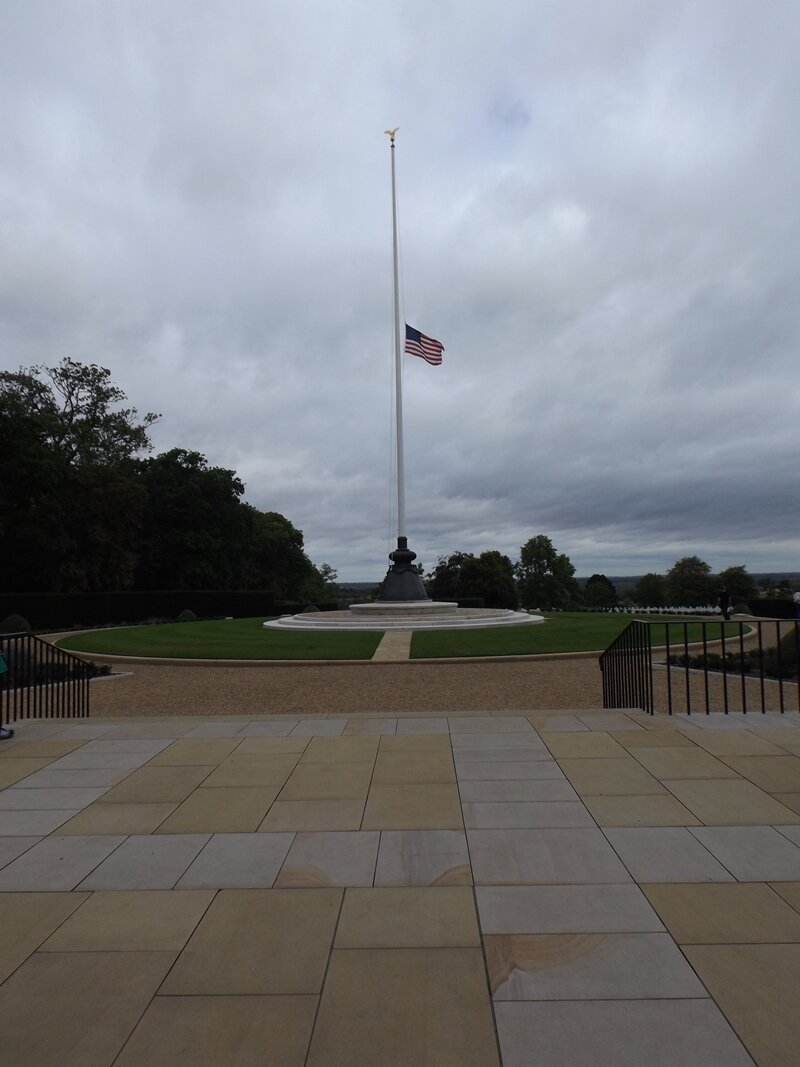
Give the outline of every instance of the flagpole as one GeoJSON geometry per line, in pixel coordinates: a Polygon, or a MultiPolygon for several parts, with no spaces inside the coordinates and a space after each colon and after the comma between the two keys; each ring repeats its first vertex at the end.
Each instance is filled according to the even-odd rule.
{"type": "Polygon", "coordinates": [[[392,200],[395,362],[397,495],[398,503],[397,530],[397,548],[389,554],[391,565],[381,585],[377,599],[386,603],[409,602],[429,602],[425,587],[414,563],[417,554],[409,549],[405,532],[405,489],[402,402],[402,351],[399,288],[398,239],[395,163],[395,129],[384,131],[390,136],[392,200]]]}
{"type": "Polygon", "coordinates": [[[397,532],[398,538],[405,536],[405,489],[403,423],[402,404],[402,362],[400,319],[397,212],[395,165],[395,137],[397,129],[387,131],[390,138],[392,207],[393,241],[393,280],[395,372],[396,428],[397,512],[397,532]]]}

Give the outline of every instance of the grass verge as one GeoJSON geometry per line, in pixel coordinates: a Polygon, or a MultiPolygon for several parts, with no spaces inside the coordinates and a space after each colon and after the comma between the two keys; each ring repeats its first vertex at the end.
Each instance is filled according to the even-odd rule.
{"type": "Polygon", "coordinates": [[[262,628],[264,617],[136,626],[85,632],[61,639],[57,644],[67,650],[93,654],[198,659],[304,660],[311,659],[370,659],[382,637],[382,632],[355,631],[338,633],[277,631],[262,628]]]}
{"type": "MultiPolygon", "coordinates": [[[[631,621],[631,616],[576,613],[544,613],[547,620],[544,624],[465,630],[416,631],[412,639],[411,659],[430,658],[526,655],[600,650],[606,648],[631,621]]],[[[665,644],[665,628],[662,616],[636,616],[657,623],[653,632],[653,646],[665,644]]],[[[687,622],[688,642],[702,640],[702,627],[697,623],[687,622]]],[[[683,625],[670,625],[670,643],[676,645],[684,641],[683,625]]],[[[708,641],[721,637],[722,625],[708,626],[708,641]]],[[[727,624],[726,634],[739,634],[739,624],[727,624]]]]}

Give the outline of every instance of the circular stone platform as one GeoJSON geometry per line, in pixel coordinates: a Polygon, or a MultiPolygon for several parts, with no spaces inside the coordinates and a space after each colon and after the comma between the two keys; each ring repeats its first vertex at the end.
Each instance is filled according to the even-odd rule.
{"type": "Polygon", "coordinates": [[[541,616],[505,609],[458,608],[454,603],[429,601],[405,601],[401,602],[376,602],[351,605],[348,611],[310,612],[294,615],[287,615],[263,624],[264,628],[316,631],[347,630],[386,630],[459,629],[538,624],[546,620],[541,616]]]}

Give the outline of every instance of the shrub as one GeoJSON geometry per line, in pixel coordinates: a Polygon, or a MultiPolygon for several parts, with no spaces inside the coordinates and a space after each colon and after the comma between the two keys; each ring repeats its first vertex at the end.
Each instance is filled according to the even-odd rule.
{"type": "Polygon", "coordinates": [[[752,612],[749,606],[743,603],[739,603],[734,605],[732,609],[732,614],[742,615],[752,615],[752,612]]]}
{"type": "Polygon", "coordinates": [[[318,607],[312,604],[308,604],[302,610],[301,614],[312,613],[317,613],[321,610],[318,607]]]}
{"type": "Polygon", "coordinates": [[[183,610],[178,614],[177,619],[178,622],[186,622],[197,621],[197,616],[193,610],[187,608],[183,610]]]}
{"type": "Polygon", "coordinates": [[[7,633],[5,634],[25,632],[30,633],[32,628],[28,621],[23,616],[16,614],[10,614],[0,622],[0,633],[7,633]]]}
{"type": "Polygon", "coordinates": [[[797,648],[798,642],[795,629],[791,628],[781,639],[779,649],[775,647],[767,648],[759,656],[759,650],[753,649],[745,652],[743,656],[739,653],[727,652],[724,658],[718,652],[708,652],[705,656],[701,653],[696,655],[677,654],[669,656],[669,662],[679,666],[738,674],[764,671],[765,677],[778,678],[793,678],[798,676],[798,657],[797,648]]]}
{"type": "Polygon", "coordinates": [[[90,678],[105,676],[111,675],[111,664],[99,664],[93,661],[86,661],[86,667],[90,678]]]}

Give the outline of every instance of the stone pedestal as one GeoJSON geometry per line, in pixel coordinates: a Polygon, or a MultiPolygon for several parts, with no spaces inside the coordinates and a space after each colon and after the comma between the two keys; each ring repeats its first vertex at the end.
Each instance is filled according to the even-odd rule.
{"type": "Polygon", "coordinates": [[[389,554],[392,565],[387,572],[379,591],[378,602],[386,602],[395,603],[411,601],[422,602],[429,601],[421,577],[413,565],[417,553],[408,549],[406,537],[398,537],[397,549],[389,554]]]}

